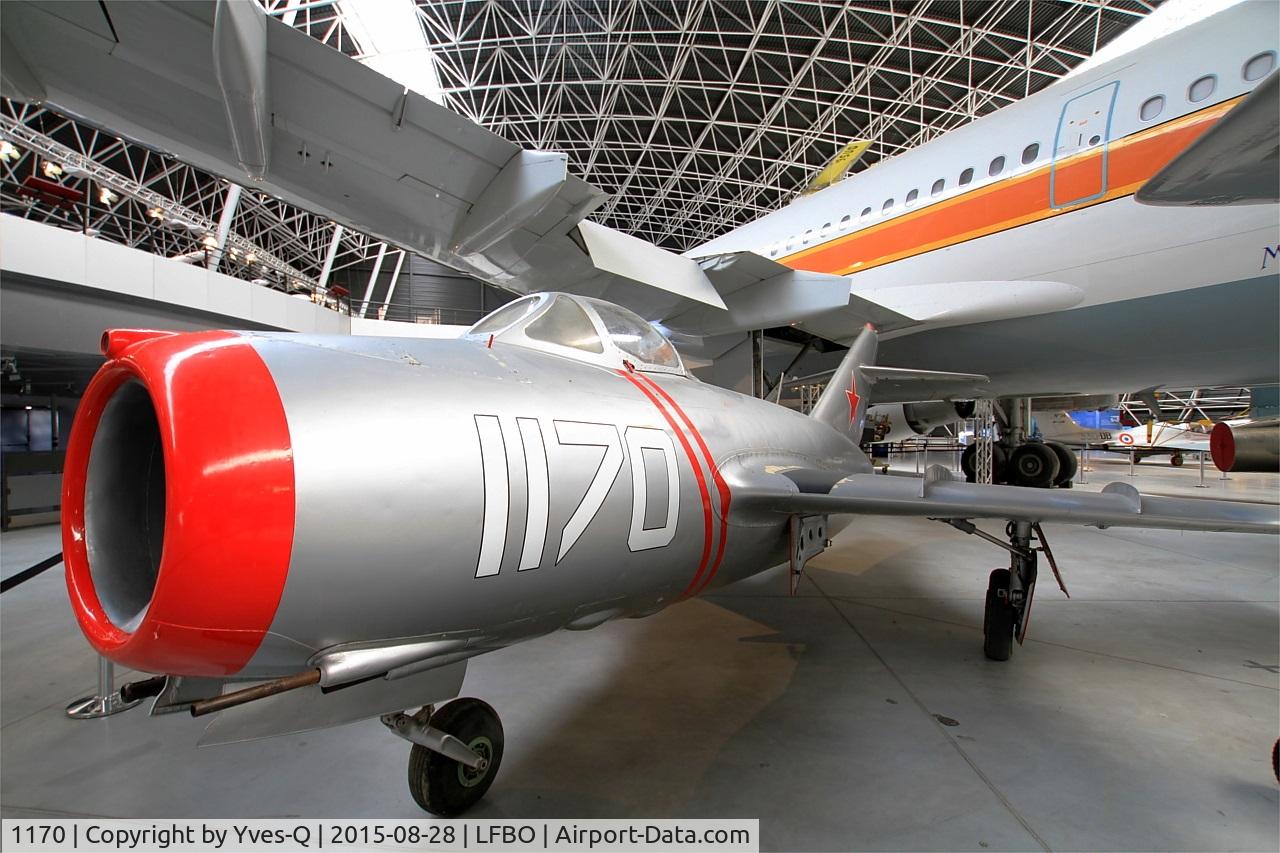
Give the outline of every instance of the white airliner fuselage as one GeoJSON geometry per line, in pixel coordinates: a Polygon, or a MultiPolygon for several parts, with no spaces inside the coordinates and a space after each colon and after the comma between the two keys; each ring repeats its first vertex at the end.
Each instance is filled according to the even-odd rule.
{"type": "MultiPolygon", "coordinates": [[[[852,293],[923,322],[885,335],[885,363],[989,373],[999,394],[1123,391],[1162,384],[1275,382],[1280,254],[1280,208],[1275,204],[1210,207],[1158,207],[1139,204],[1133,194],[1275,71],[1279,6],[1260,2],[1241,4],[1055,85],[692,250],[690,257],[750,250],[797,269],[850,276],[852,293]]],[[[821,337],[848,341],[859,329],[838,312],[798,324],[821,337]]]]}

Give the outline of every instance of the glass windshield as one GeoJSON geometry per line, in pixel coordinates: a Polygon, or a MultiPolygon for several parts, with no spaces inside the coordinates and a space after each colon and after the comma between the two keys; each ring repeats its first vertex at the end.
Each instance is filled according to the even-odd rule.
{"type": "Polygon", "coordinates": [[[681,365],[678,354],[668,340],[649,323],[635,313],[614,304],[590,298],[590,302],[600,318],[610,338],[619,349],[643,363],[658,366],[679,369],[681,365]]]}
{"type": "Polygon", "coordinates": [[[483,335],[496,333],[506,328],[529,314],[536,306],[541,298],[536,295],[517,300],[496,310],[480,320],[469,330],[468,334],[478,334],[483,335]]]}
{"type": "Polygon", "coordinates": [[[529,339],[544,341],[593,353],[603,353],[603,346],[594,326],[587,314],[576,302],[563,296],[556,296],[554,302],[542,315],[525,327],[524,332],[529,339]]]}

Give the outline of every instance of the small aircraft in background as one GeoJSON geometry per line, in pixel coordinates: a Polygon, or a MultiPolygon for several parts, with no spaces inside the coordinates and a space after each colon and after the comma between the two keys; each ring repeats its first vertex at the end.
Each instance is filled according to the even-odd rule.
{"type": "Polygon", "coordinates": [[[696,380],[663,334],[633,312],[603,300],[546,292],[505,305],[457,339],[404,339],[274,333],[113,331],[102,336],[106,362],[86,388],[67,448],[63,495],[63,544],[72,609],[88,641],[103,657],[157,676],[124,686],[126,697],[156,696],[151,712],[218,713],[202,742],[239,741],[376,717],[411,744],[408,787],[423,809],[457,815],[485,795],[503,759],[503,726],[489,704],[458,696],[469,658],[560,629],[585,630],[615,618],[648,616],[671,604],[776,566],[788,566],[793,591],[806,563],[858,514],[920,516],[989,541],[1010,556],[988,579],[983,637],[986,656],[1003,661],[1025,636],[1041,552],[1057,574],[1041,523],[1278,533],[1280,522],[1273,506],[1141,495],[1129,484],[1113,483],[1098,493],[959,483],[938,465],[919,477],[877,475],[859,446],[870,392],[879,381],[902,381],[904,371],[876,372],[877,332],[864,328],[809,415],[696,380]],[[333,453],[334,445],[357,432],[379,437],[360,453],[333,453]],[[985,519],[998,521],[1002,536],[977,527],[985,519]]]}
{"type": "Polygon", "coordinates": [[[1184,422],[1151,422],[1144,425],[1127,425],[1124,413],[1117,409],[1104,410],[1062,411],[1037,416],[1035,423],[1043,440],[1073,447],[1089,446],[1133,455],[1135,463],[1153,455],[1169,454],[1171,466],[1180,467],[1189,453],[1207,453],[1218,469],[1225,472],[1274,472],[1280,469],[1280,419],[1251,417],[1231,418],[1218,421],[1200,420],[1184,422]]]}
{"type": "MultiPolygon", "coordinates": [[[[1051,413],[1036,413],[1035,425],[1044,440],[1057,442],[1072,447],[1089,447],[1132,454],[1136,463],[1150,456],[1169,455],[1170,466],[1183,466],[1186,455],[1210,452],[1210,434],[1213,424],[1201,421],[1177,422],[1155,422],[1134,426],[1119,409],[1097,410],[1058,411],[1051,413]]],[[[1247,424],[1250,419],[1244,418],[1225,422],[1233,425],[1247,424]]]]}

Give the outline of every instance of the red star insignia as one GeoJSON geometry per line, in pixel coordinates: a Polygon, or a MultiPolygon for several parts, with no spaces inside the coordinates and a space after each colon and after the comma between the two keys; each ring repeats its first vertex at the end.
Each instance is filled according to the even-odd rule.
{"type": "Polygon", "coordinates": [[[849,423],[852,426],[856,417],[857,408],[860,401],[860,397],[856,392],[856,386],[845,392],[848,398],[849,406],[849,423]]]}

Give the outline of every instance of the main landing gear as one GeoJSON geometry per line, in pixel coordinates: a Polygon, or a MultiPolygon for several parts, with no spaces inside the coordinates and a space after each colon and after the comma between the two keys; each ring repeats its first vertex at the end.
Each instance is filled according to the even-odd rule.
{"type": "MultiPolygon", "coordinates": [[[[1074,477],[1078,470],[1078,464],[1074,453],[1060,443],[1032,440],[1016,445],[1010,453],[1000,442],[992,446],[993,483],[1042,488],[1070,488],[1074,477]]],[[[976,482],[976,445],[970,445],[963,452],[961,458],[961,468],[969,482],[976,482]]]]}
{"type": "MultiPolygon", "coordinates": [[[[1000,440],[992,444],[992,483],[1041,488],[1070,488],[1079,467],[1074,453],[1059,443],[1030,438],[1031,408],[1030,401],[1023,398],[1008,399],[1008,413],[1000,440]]],[[[977,445],[973,444],[966,448],[961,457],[961,467],[969,483],[976,481],[977,445]]]]}
{"type": "Polygon", "coordinates": [[[1039,523],[1016,521],[1008,522],[1005,532],[1008,544],[978,528],[970,521],[959,519],[945,520],[959,531],[979,536],[1008,551],[1010,555],[1009,568],[996,568],[990,573],[986,595],[983,628],[984,655],[991,660],[1006,661],[1012,655],[1014,640],[1021,646],[1026,636],[1037,577],[1037,556],[1043,552],[1062,592],[1070,597],[1039,523]]]}
{"type": "Polygon", "coordinates": [[[439,816],[456,816],[466,811],[483,797],[496,777],[503,754],[503,727],[494,709],[482,700],[461,697],[440,707],[426,706],[413,715],[401,713],[383,715],[380,720],[395,734],[413,743],[408,764],[408,784],[411,795],[421,808],[439,816]]]}

